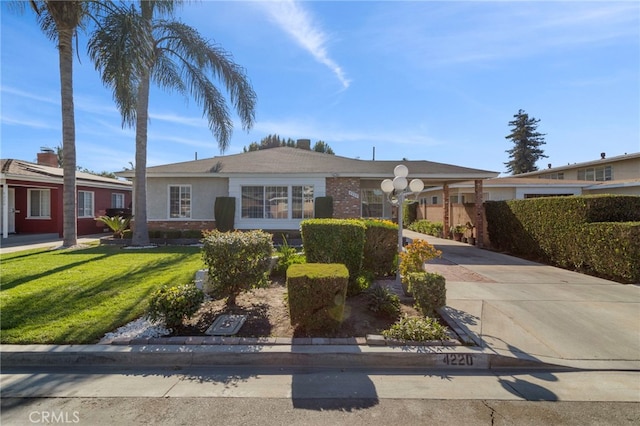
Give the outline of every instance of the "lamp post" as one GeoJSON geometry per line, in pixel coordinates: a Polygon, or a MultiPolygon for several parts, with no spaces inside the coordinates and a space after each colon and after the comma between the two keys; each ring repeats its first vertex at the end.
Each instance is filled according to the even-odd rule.
{"type": "Polygon", "coordinates": [[[393,205],[398,206],[398,259],[396,281],[400,283],[400,255],[403,249],[403,207],[405,196],[415,193],[420,193],[424,188],[424,183],[419,179],[414,179],[408,182],[407,178],[409,171],[405,165],[397,165],[394,169],[394,180],[386,179],[382,181],[381,186],[382,191],[386,194],[389,202],[393,205]]]}

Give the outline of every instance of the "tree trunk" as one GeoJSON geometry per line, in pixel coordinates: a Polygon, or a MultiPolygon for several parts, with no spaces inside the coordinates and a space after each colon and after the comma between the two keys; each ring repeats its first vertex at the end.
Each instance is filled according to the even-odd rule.
{"type": "Polygon", "coordinates": [[[132,245],[137,246],[144,246],[149,245],[149,238],[147,220],[146,185],[147,139],[148,110],[150,78],[148,72],[141,79],[138,91],[136,118],[136,149],[135,160],[134,213],[134,222],[132,240],[132,245]]]}
{"type": "MultiPolygon", "coordinates": [[[[150,244],[149,240],[147,220],[146,185],[147,141],[148,112],[150,81],[150,70],[153,65],[153,57],[148,67],[140,77],[140,81],[138,89],[136,111],[136,154],[134,196],[134,220],[132,240],[132,245],[137,246],[145,246],[150,244]]],[[[148,25],[149,37],[152,37],[152,32],[153,2],[147,1],[140,2],[142,16],[148,25]]]]}
{"type": "Polygon", "coordinates": [[[75,123],[73,93],[73,50],[72,46],[73,36],[73,29],[62,29],[58,27],[59,51],[59,63],[61,87],[62,127],[63,157],[63,247],[70,247],[77,244],[77,209],[76,186],[76,159],[75,136],[75,123]]]}

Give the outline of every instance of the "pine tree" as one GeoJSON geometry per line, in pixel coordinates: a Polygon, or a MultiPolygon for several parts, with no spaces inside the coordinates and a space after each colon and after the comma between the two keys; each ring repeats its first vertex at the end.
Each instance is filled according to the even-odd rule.
{"type": "Polygon", "coordinates": [[[545,144],[544,138],[545,134],[537,132],[537,127],[540,120],[530,116],[521,109],[514,116],[515,120],[508,122],[512,129],[511,133],[504,138],[511,140],[514,144],[513,148],[506,150],[511,160],[505,163],[509,172],[514,175],[538,170],[536,163],[539,159],[548,157],[540,147],[545,144]]]}

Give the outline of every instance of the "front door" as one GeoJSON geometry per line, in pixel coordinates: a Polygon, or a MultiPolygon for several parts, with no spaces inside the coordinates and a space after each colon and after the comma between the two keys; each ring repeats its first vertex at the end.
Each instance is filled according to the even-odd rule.
{"type": "MultiPolygon", "coordinates": [[[[7,211],[8,217],[8,222],[7,233],[15,233],[15,188],[8,188],[8,207],[7,211]]],[[[4,213],[2,200],[4,195],[1,193],[5,190],[0,187],[0,234],[4,233],[3,225],[4,223],[3,217],[4,213]]]]}

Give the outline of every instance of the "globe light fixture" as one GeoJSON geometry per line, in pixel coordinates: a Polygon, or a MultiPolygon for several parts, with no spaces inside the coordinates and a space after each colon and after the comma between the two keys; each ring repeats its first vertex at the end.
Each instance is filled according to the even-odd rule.
{"type": "MultiPolygon", "coordinates": [[[[403,206],[406,195],[419,194],[424,188],[424,184],[422,180],[418,179],[414,179],[409,182],[407,178],[409,171],[407,167],[401,164],[394,167],[394,176],[393,180],[389,179],[384,179],[380,184],[381,189],[386,195],[389,202],[393,205],[398,207],[398,253],[400,254],[403,249],[403,239],[402,235],[403,227],[403,206]]],[[[396,279],[400,283],[400,256],[398,256],[398,261],[396,279]]]]}

